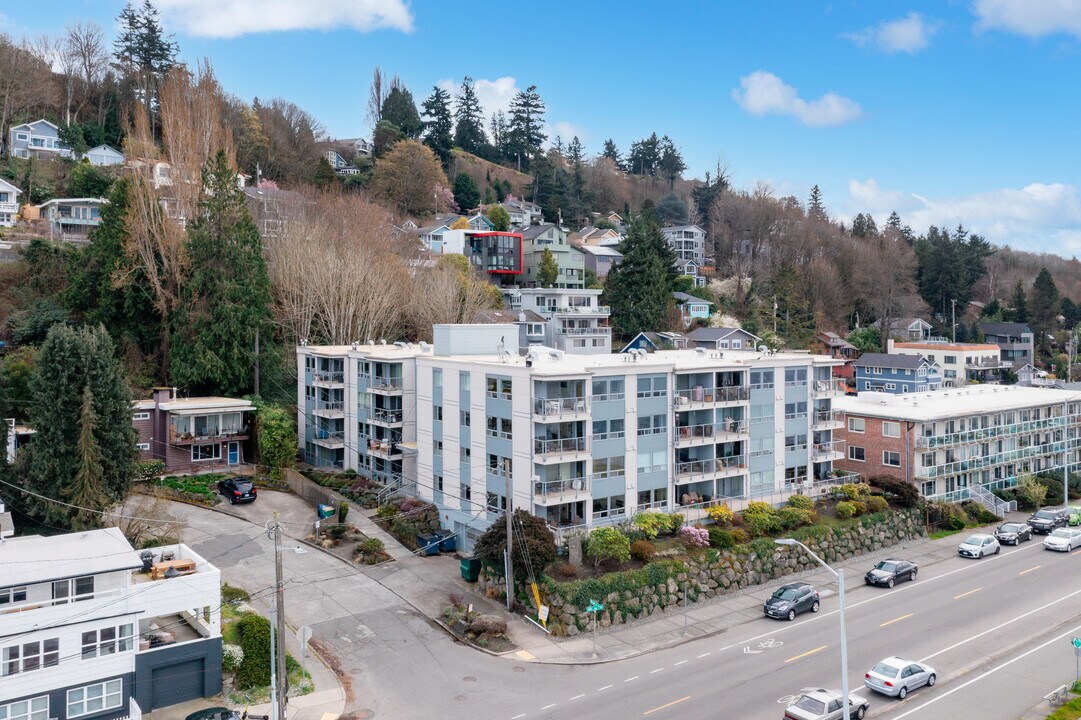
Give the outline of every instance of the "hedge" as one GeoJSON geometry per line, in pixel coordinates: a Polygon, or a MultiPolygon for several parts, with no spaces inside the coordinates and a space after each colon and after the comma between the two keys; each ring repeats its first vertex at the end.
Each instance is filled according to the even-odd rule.
{"type": "Polygon", "coordinates": [[[241,690],[257,687],[265,687],[270,685],[270,658],[271,654],[270,639],[270,623],[268,619],[254,613],[245,615],[237,622],[237,627],[243,658],[236,673],[235,682],[237,688],[241,690]]]}
{"type": "MultiPolygon", "coordinates": [[[[558,588],[553,587],[566,601],[580,608],[585,608],[594,599],[603,602],[606,597],[612,593],[636,590],[646,586],[653,586],[666,583],[669,578],[674,578],[681,573],[686,571],[686,566],[682,562],[671,560],[653,561],[640,569],[610,573],[598,578],[593,578],[558,584],[558,588]]],[[[547,582],[555,584],[550,578],[546,578],[547,582]]]]}

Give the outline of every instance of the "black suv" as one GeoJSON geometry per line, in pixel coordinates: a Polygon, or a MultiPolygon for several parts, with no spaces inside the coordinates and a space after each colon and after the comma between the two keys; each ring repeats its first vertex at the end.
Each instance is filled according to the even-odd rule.
{"type": "Polygon", "coordinates": [[[224,479],[218,482],[218,492],[228,498],[231,504],[235,504],[245,502],[254,502],[258,492],[249,478],[233,476],[224,479]]]}
{"type": "Polygon", "coordinates": [[[1033,533],[1048,534],[1057,528],[1062,527],[1066,527],[1068,523],[1068,511],[1064,509],[1048,508],[1037,510],[1026,522],[1031,528],[1033,533]]]}
{"type": "Polygon", "coordinates": [[[779,588],[766,600],[763,608],[766,616],[776,618],[784,618],[788,620],[794,620],[797,614],[807,611],[818,612],[820,608],[820,601],[819,594],[810,584],[803,582],[795,582],[783,585],[779,588]]]}

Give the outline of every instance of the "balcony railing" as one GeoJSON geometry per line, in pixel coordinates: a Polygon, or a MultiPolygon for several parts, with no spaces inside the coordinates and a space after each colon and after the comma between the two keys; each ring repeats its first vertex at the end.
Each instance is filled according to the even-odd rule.
{"type": "Polygon", "coordinates": [[[676,390],[676,398],[677,410],[683,405],[689,405],[742,402],[749,400],[749,388],[745,386],[728,386],[730,387],[709,388],[699,387],[687,389],[676,390]]]}
{"type": "Polygon", "coordinates": [[[690,426],[679,426],[677,429],[677,442],[688,441],[692,441],[696,439],[711,439],[715,437],[715,426],[712,424],[702,424],[690,426]]]}
{"type": "Polygon", "coordinates": [[[714,477],[718,475],[736,474],[746,469],[746,455],[740,455],[721,458],[696,460],[676,463],[676,478],[714,477]]]}
{"type": "Polygon", "coordinates": [[[812,462],[822,462],[840,458],[833,457],[838,455],[843,457],[846,450],[846,440],[837,440],[825,443],[814,443],[812,450],[812,462]]]}
{"type": "Polygon", "coordinates": [[[575,397],[573,398],[559,398],[549,399],[539,398],[534,400],[533,414],[544,417],[559,417],[565,415],[571,415],[588,412],[588,397],[575,397]]]}
{"type": "Polygon", "coordinates": [[[588,494],[590,485],[588,476],[581,477],[543,481],[535,481],[533,494],[538,497],[549,498],[554,496],[588,494]]]}
{"type": "Polygon", "coordinates": [[[336,372],[318,371],[314,373],[314,380],[318,382],[334,384],[339,384],[344,382],[344,372],[336,372]]]}
{"type": "Polygon", "coordinates": [[[174,427],[170,427],[170,443],[174,445],[182,445],[199,444],[229,440],[247,439],[250,429],[246,426],[239,428],[226,428],[210,432],[196,433],[186,432],[178,433],[174,427]]]}
{"type": "Polygon", "coordinates": [[[831,397],[843,395],[846,389],[845,380],[842,378],[833,378],[829,379],[816,379],[811,383],[812,393],[812,397],[831,397]]]}
{"type": "Polygon", "coordinates": [[[1070,415],[1065,418],[1061,416],[1024,421],[999,425],[977,429],[917,437],[916,442],[917,447],[926,448],[936,448],[959,444],[986,441],[1013,435],[1027,434],[1049,429],[1059,428],[1068,423],[1076,423],[1080,419],[1075,415],[1070,415]]]}
{"type": "Polygon", "coordinates": [[[387,439],[369,439],[367,445],[369,452],[387,458],[400,456],[402,452],[399,441],[387,439]]]}
{"type": "Polygon", "coordinates": [[[965,365],[966,370],[1003,369],[1013,367],[1012,361],[1005,361],[997,357],[995,358],[979,358],[966,360],[965,365]]]}
{"type": "Polygon", "coordinates": [[[601,314],[610,315],[611,311],[610,306],[602,305],[596,306],[574,307],[562,307],[554,309],[555,313],[560,314],[601,314]]]}
{"type": "Polygon", "coordinates": [[[0,212],[9,213],[13,214],[18,212],[19,208],[18,203],[12,202],[0,202],[0,212]]]}
{"type": "Polygon", "coordinates": [[[581,453],[586,451],[587,441],[585,437],[572,437],[574,438],[540,439],[535,439],[534,444],[534,454],[539,455],[562,454],[568,454],[581,453]]]}
{"type": "Polygon", "coordinates": [[[593,328],[559,328],[558,331],[560,334],[572,336],[611,336],[611,327],[595,327],[593,328]]]}
{"type": "Polygon", "coordinates": [[[375,391],[401,392],[402,388],[402,377],[389,377],[373,376],[369,389],[375,391]]]}
{"type": "Polygon", "coordinates": [[[625,431],[612,431],[605,433],[592,433],[592,439],[594,442],[607,440],[625,438],[625,431]]]}
{"type": "Polygon", "coordinates": [[[330,431],[317,429],[312,441],[323,446],[334,448],[344,445],[344,431],[330,431]]]}
{"type": "Polygon", "coordinates": [[[403,422],[403,411],[399,409],[389,409],[373,408],[370,420],[376,423],[390,425],[395,424],[399,424],[403,422]]]}
{"type": "Polygon", "coordinates": [[[343,413],[344,409],[344,401],[318,401],[312,411],[314,415],[337,416],[343,413]]]}
{"type": "Polygon", "coordinates": [[[813,415],[813,427],[818,428],[823,428],[827,426],[843,426],[844,422],[844,413],[836,411],[816,411],[813,415]]]}
{"type": "Polygon", "coordinates": [[[1081,438],[1072,438],[1065,441],[1057,441],[1024,447],[963,460],[957,460],[929,467],[924,467],[916,472],[917,477],[930,479],[989,468],[994,466],[1067,451],[1076,449],[1081,446],[1081,438]]]}

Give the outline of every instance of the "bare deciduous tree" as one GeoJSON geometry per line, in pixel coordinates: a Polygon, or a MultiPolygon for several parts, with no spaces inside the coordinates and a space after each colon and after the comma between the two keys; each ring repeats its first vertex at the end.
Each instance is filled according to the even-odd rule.
{"type": "Polygon", "coordinates": [[[41,50],[25,40],[17,44],[9,35],[0,34],[0,137],[7,138],[12,119],[42,114],[55,108],[57,99],[55,85],[52,79],[51,60],[41,54],[41,50]]]}

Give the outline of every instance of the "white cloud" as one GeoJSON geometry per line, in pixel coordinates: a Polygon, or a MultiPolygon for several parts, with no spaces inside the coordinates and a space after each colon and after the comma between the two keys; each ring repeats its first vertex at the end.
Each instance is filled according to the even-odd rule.
{"type": "Polygon", "coordinates": [[[563,140],[564,144],[568,143],[571,139],[577,136],[582,143],[586,142],[585,131],[580,125],[565,121],[559,121],[546,128],[546,132],[549,136],[549,140],[554,140],[555,136],[559,136],[563,140]]]}
{"type": "Polygon", "coordinates": [[[998,29],[1034,38],[1061,33],[1070,34],[1081,39],[1081,4],[1074,0],[975,0],[973,11],[977,18],[976,31],[998,29]]]}
{"type": "Polygon", "coordinates": [[[842,125],[857,119],[863,114],[859,104],[848,98],[829,92],[816,99],[808,101],[799,97],[796,88],[786,84],[776,75],[762,70],[758,70],[740,79],[740,88],[732,90],[732,96],[746,112],[758,116],[769,114],[792,115],[805,125],[819,127],[842,125]]]}
{"type": "Polygon", "coordinates": [[[1081,253],[1081,192],[1076,186],[1059,183],[1033,183],[1019,189],[1011,188],[999,189],[958,197],[932,198],[909,192],[882,189],[873,178],[866,181],[850,180],[848,208],[853,216],[857,212],[870,212],[881,227],[892,210],[896,210],[904,222],[921,234],[931,225],[953,228],[960,224],[997,244],[1039,252],[1053,252],[1067,257],[1081,253]]]}
{"type": "Polygon", "coordinates": [[[343,27],[365,32],[381,29],[394,29],[410,33],[413,28],[413,15],[405,0],[275,0],[160,0],[157,4],[167,22],[167,27],[177,27],[187,34],[216,38],[232,38],[251,33],[302,30],[329,30],[343,27]]]}
{"type": "MultiPolygon", "coordinates": [[[[519,90],[514,77],[504,76],[494,80],[474,79],[474,89],[482,108],[486,121],[497,111],[508,113],[512,100],[519,90]]],[[[460,81],[444,79],[438,81],[436,85],[456,96],[460,86],[460,81]]]]}
{"type": "Polygon", "coordinates": [[[919,13],[910,12],[907,16],[878,24],[843,36],[861,47],[871,47],[886,53],[895,53],[902,52],[914,54],[926,48],[932,35],[938,31],[938,23],[928,23],[919,13]]]}

